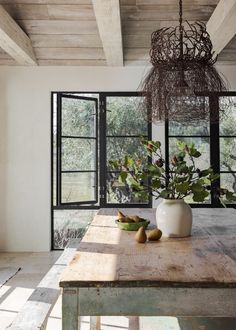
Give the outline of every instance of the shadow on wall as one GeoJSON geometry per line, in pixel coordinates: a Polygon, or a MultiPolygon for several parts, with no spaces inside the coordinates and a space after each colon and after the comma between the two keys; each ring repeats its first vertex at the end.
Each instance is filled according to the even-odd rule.
{"type": "Polygon", "coordinates": [[[5,83],[2,78],[0,81],[0,89],[1,93],[0,98],[0,250],[4,250],[6,243],[7,234],[6,213],[7,191],[7,183],[8,159],[8,150],[7,146],[8,136],[8,116],[6,98],[5,99],[6,91],[5,83]]]}

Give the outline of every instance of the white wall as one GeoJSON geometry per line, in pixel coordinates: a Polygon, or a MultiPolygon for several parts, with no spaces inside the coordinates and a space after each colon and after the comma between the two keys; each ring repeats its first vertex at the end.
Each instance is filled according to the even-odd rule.
{"type": "MultiPolygon", "coordinates": [[[[51,114],[50,99],[50,92],[62,90],[67,91],[136,91],[145,69],[141,67],[118,68],[96,67],[29,67],[0,67],[0,74],[0,250],[11,251],[45,251],[50,249],[50,118],[51,114]]],[[[236,67],[225,67],[221,69],[230,82],[233,90],[236,90],[236,67]]],[[[158,127],[156,134],[163,136],[162,127],[158,127]]]]}

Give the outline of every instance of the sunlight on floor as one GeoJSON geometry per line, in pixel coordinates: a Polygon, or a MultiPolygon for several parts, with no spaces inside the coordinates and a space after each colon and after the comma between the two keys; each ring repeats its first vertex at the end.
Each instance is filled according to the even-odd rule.
{"type": "Polygon", "coordinates": [[[11,323],[16,316],[19,311],[23,306],[33,291],[33,289],[26,288],[20,287],[13,287],[5,285],[0,288],[0,321],[1,319],[0,326],[0,330],[5,330],[7,326],[11,323]]]}

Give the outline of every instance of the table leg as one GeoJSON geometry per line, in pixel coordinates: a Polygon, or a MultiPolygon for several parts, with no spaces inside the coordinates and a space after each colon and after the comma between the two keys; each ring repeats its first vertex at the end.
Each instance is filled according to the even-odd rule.
{"type": "Polygon", "coordinates": [[[78,330],[79,323],[78,320],[78,289],[74,288],[63,288],[62,297],[62,330],[78,330]]]}
{"type": "Polygon", "coordinates": [[[99,316],[90,316],[90,330],[100,330],[101,328],[101,317],[99,316]]]}

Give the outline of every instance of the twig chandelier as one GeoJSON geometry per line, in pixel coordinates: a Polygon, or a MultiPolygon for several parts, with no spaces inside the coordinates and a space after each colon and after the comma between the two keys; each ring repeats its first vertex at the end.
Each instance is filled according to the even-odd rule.
{"type": "MultiPolygon", "coordinates": [[[[213,47],[210,37],[206,30],[206,25],[201,22],[196,22],[192,24],[187,21],[183,22],[182,0],[179,0],[179,25],[176,27],[163,28],[152,33],[151,38],[150,60],[152,65],[151,69],[144,80],[141,88],[145,96],[144,100],[145,108],[149,110],[149,121],[163,121],[168,119],[183,123],[199,123],[199,120],[204,120],[209,119],[209,112],[208,99],[203,96],[213,92],[226,91],[226,84],[223,78],[214,66],[216,59],[214,56],[213,47]]],[[[219,120],[218,108],[210,114],[213,122],[219,120]]]]}

